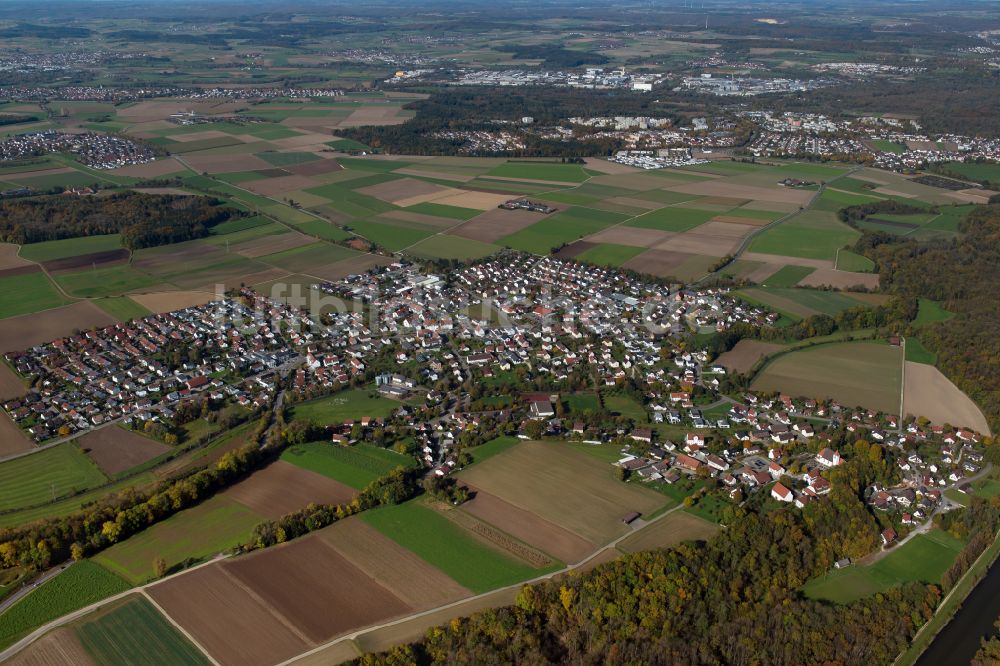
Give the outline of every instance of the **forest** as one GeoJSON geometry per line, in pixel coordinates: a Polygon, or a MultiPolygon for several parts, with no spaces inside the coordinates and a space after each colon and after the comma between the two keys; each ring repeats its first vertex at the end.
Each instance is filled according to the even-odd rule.
{"type": "Polygon", "coordinates": [[[222,205],[218,199],[198,196],[157,195],[134,192],[124,192],[98,197],[85,197],[53,195],[22,199],[0,200],[0,242],[23,244],[96,235],[121,233],[123,245],[130,250],[185,241],[207,236],[212,227],[231,218],[243,215],[240,211],[222,205]]]}

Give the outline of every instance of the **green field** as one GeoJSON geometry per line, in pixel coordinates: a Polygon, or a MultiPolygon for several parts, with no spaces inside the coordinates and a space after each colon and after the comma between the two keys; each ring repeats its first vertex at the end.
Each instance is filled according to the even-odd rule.
{"type": "Polygon", "coordinates": [[[385,475],[400,466],[415,466],[416,462],[413,458],[385,449],[362,443],[347,447],[325,442],[311,442],[291,447],[282,453],[281,459],[301,467],[318,473],[360,490],[364,488],[376,479],[385,475]]]}
{"type": "Polygon", "coordinates": [[[836,263],[835,267],[837,270],[853,272],[874,272],[875,265],[873,261],[864,256],[848,250],[840,249],[836,256],[836,263]]]}
{"type": "Polygon", "coordinates": [[[750,389],[764,391],[778,391],[795,396],[833,399],[848,407],[862,406],[890,413],[899,413],[902,353],[899,348],[883,344],[852,342],[820,345],[776,356],[754,379],[750,389]]]}
{"type": "Polygon", "coordinates": [[[85,455],[75,443],[67,442],[51,448],[0,463],[0,510],[7,510],[32,506],[103,484],[108,480],[90,458],[85,455]]]}
{"type": "Polygon", "coordinates": [[[561,182],[580,183],[587,181],[589,177],[584,168],[578,165],[542,162],[515,162],[511,161],[501,165],[487,172],[487,176],[502,178],[513,178],[553,182],[561,182]]]}
{"type": "Polygon", "coordinates": [[[686,208],[675,206],[671,206],[652,211],[639,216],[629,221],[625,226],[647,228],[673,232],[684,232],[696,227],[721,214],[717,211],[709,211],[692,208],[686,208]]]}
{"type": "Polygon", "coordinates": [[[977,181],[981,181],[1000,182],[1000,164],[994,163],[953,162],[945,164],[945,168],[949,171],[954,172],[970,180],[977,181]]]}
{"type": "Polygon", "coordinates": [[[497,246],[489,243],[443,234],[438,234],[429,237],[408,248],[407,252],[418,257],[464,260],[475,259],[491,255],[501,249],[497,246]]]}
{"type": "Polygon", "coordinates": [[[4,295],[0,302],[0,319],[47,310],[68,304],[72,302],[56,289],[45,273],[39,271],[30,273],[0,277],[0,292],[4,295]]]}
{"type": "Polygon", "coordinates": [[[414,553],[475,593],[481,593],[534,577],[545,571],[522,563],[484,544],[469,533],[437,512],[414,501],[399,505],[382,507],[362,513],[363,520],[400,545],[414,553]]]}
{"type": "Polygon", "coordinates": [[[573,258],[576,260],[591,263],[602,266],[610,266],[619,267],[637,255],[643,252],[647,248],[612,244],[600,244],[590,248],[573,258]]]}
{"type": "Polygon", "coordinates": [[[307,152],[263,152],[256,155],[257,156],[275,167],[291,166],[315,161],[321,158],[313,153],[307,152]]]}
{"type": "Polygon", "coordinates": [[[19,255],[24,258],[32,261],[41,262],[99,252],[122,249],[121,238],[119,234],[108,234],[33,243],[22,246],[19,255]]]}
{"type": "Polygon", "coordinates": [[[210,663],[146,598],[139,596],[95,619],[84,623],[76,629],[76,635],[84,648],[97,664],[113,666],[156,666],[160,664],[178,664],[197,665],[210,663]]]}
{"type": "Polygon", "coordinates": [[[804,586],[803,592],[807,597],[842,603],[849,603],[897,585],[912,581],[938,584],[943,574],[951,565],[964,544],[942,530],[934,529],[927,533],[919,535],[895,549],[870,567],[854,566],[832,572],[820,578],[812,580],[804,586]]]}
{"type": "Polygon", "coordinates": [[[937,358],[936,354],[925,347],[918,337],[910,336],[905,339],[905,357],[906,361],[935,365],[937,358]]]}
{"type": "Polygon", "coordinates": [[[134,319],[141,319],[152,313],[146,308],[128,297],[122,296],[120,297],[108,297],[97,299],[93,303],[119,321],[124,322],[134,319]]]}
{"type": "Polygon", "coordinates": [[[128,265],[120,265],[108,268],[91,269],[73,273],[60,273],[55,278],[59,285],[70,294],[77,297],[88,297],[117,296],[128,292],[163,284],[158,278],[142,272],[128,265]]]}
{"type": "Polygon", "coordinates": [[[834,260],[837,250],[853,243],[860,236],[859,232],[838,221],[833,213],[818,211],[806,211],[766,230],[754,238],[749,248],[750,251],[776,255],[817,259],[834,260]]]}
{"type": "Polygon", "coordinates": [[[905,152],[906,148],[904,145],[892,141],[881,139],[873,139],[872,142],[878,150],[891,153],[898,154],[905,152]]]}
{"type": "Polygon", "coordinates": [[[157,558],[163,557],[169,570],[189,560],[194,561],[208,558],[249,540],[253,527],[265,518],[223,495],[217,495],[192,508],[184,510],[161,522],[157,523],[102,552],[94,558],[96,562],[135,584],[146,582],[155,576],[153,562],[157,558]]]}
{"type": "Polygon", "coordinates": [[[346,228],[390,251],[398,251],[409,247],[430,236],[433,232],[428,229],[422,229],[362,219],[357,219],[345,224],[346,228]]]}
{"type": "Polygon", "coordinates": [[[479,463],[501,453],[518,444],[521,440],[516,437],[508,436],[502,436],[497,438],[476,447],[470,448],[474,463],[479,463]]]}
{"type": "Polygon", "coordinates": [[[920,298],[917,317],[912,322],[914,326],[919,327],[927,324],[946,320],[952,318],[955,314],[944,309],[940,303],[929,299],[920,298]]]}
{"type": "Polygon", "coordinates": [[[336,424],[359,419],[365,416],[384,419],[399,407],[399,403],[384,397],[370,395],[368,391],[360,390],[346,390],[330,396],[306,402],[292,404],[292,419],[309,420],[322,425],[336,424]]]}
{"type": "Polygon", "coordinates": [[[740,290],[737,294],[747,300],[770,307],[792,318],[802,318],[817,314],[835,315],[844,310],[869,304],[858,299],[852,298],[848,292],[803,288],[761,287],[740,290]]]}
{"type": "Polygon", "coordinates": [[[526,228],[498,240],[496,244],[536,254],[546,255],[554,248],[594,233],[606,227],[624,220],[628,217],[623,214],[579,207],[573,207],[550,216],[526,228]]]}
{"type": "Polygon", "coordinates": [[[793,287],[806,277],[815,271],[815,268],[790,265],[783,267],[770,276],[765,279],[761,284],[766,287],[793,287]]]}
{"type": "Polygon", "coordinates": [[[106,598],[125,591],[131,587],[126,581],[93,562],[85,560],[74,564],[68,569],[40,586],[0,615],[0,649],[7,647],[36,628],[52,620],[106,598]]]}

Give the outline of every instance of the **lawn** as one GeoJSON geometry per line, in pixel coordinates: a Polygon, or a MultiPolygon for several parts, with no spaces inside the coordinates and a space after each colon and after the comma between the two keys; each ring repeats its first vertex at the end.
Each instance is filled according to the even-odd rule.
{"type": "Polygon", "coordinates": [[[778,391],[796,396],[833,399],[848,407],[859,405],[889,413],[898,413],[900,405],[900,392],[902,353],[899,348],[883,344],[853,342],[818,345],[776,356],[754,379],[750,389],[764,391],[778,391]]]}
{"type": "Polygon", "coordinates": [[[399,505],[388,506],[364,512],[361,519],[397,543],[420,557],[475,593],[481,593],[531,578],[545,571],[528,566],[484,544],[465,530],[435,511],[414,501],[399,505]]]}
{"type": "Polygon", "coordinates": [[[5,648],[36,628],[52,620],[106,598],[125,591],[131,587],[126,581],[93,562],[85,560],[74,564],[65,571],[40,586],[0,615],[0,648],[5,648]]]}
{"type": "Polygon", "coordinates": [[[117,296],[127,292],[164,284],[159,278],[140,271],[128,265],[119,265],[115,267],[85,270],[75,273],[60,273],[55,278],[59,285],[73,296],[84,297],[117,296]]]}
{"type": "Polygon", "coordinates": [[[42,262],[93,253],[122,249],[121,238],[119,234],[108,234],[33,243],[22,246],[19,255],[23,258],[38,262],[42,262]]]}
{"type": "Polygon", "coordinates": [[[140,319],[152,314],[148,309],[128,297],[122,296],[120,297],[107,297],[95,300],[94,303],[103,310],[119,321],[124,322],[134,319],[140,319]]]}
{"type": "Polygon", "coordinates": [[[570,412],[576,414],[582,414],[598,411],[600,407],[597,395],[590,393],[581,393],[577,394],[571,394],[564,397],[570,412]]]}
{"type": "Polygon", "coordinates": [[[888,152],[896,154],[900,154],[907,150],[905,146],[899,143],[883,139],[874,139],[870,142],[879,150],[884,152],[888,152]]]}
{"type": "Polygon", "coordinates": [[[582,166],[569,164],[542,162],[521,162],[509,161],[489,171],[486,175],[501,178],[513,178],[554,182],[561,182],[582,183],[590,178],[582,166]]]}
{"type": "Polygon", "coordinates": [[[361,390],[345,390],[330,396],[306,402],[292,404],[292,418],[299,420],[310,420],[322,425],[338,424],[348,421],[358,420],[364,416],[379,418],[386,418],[399,406],[398,402],[361,390]]]}
{"type": "Polygon", "coordinates": [[[815,271],[815,268],[791,265],[786,265],[765,279],[761,284],[766,287],[793,287],[806,277],[815,271]]]}
{"type": "Polygon", "coordinates": [[[376,479],[385,475],[400,466],[409,467],[415,466],[416,462],[413,458],[385,449],[362,443],[347,447],[325,442],[311,442],[291,447],[282,453],[281,459],[298,466],[318,473],[357,489],[363,489],[376,479]]]}
{"type": "Polygon", "coordinates": [[[469,450],[475,463],[479,463],[489,459],[505,451],[521,442],[520,438],[509,436],[502,436],[470,449],[469,450]]]}
{"type": "Polygon", "coordinates": [[[826,575],[808,582],[803,588],[803,592],[807,597],[832,601],[836,603],[848,603],[900,584],[913,581],[938,584],[945,571],[951,566],[964,544],[942,530],[934,529],[927,533],[919,535],[895,549],[873,565],[867,567],[855,566],[833,571],[826,575]]]}
{"type": "Polygon", "coordinates": [[[0,319],[37,312],[55,308],[72,302],[60,293],[51,282],[45,273],[39,272],[29,273],[0,277],[0,291],[4,296],[0,303],[0,319]]]}
{"type": "Polygon", "coordinates": [[[139,596],[91,621],[86,622],[76,629],[76,634],[87,653],[99,664],[113,666],[155,666],[168,663],[194,665],[210,663],[146,598],[139,596]]]}
{"type": "Polygon", "coordinates": [[[624,214],[578,207],[574,207],[557,213],[515,233],[498,240],[496,244],[537,254],[547,254],[554,248],[594,233],[627,218],[624,214]]]}
{"type": "Polygon", "coordinates": [[[647,228],[673,232],[684,232],[696,227],[721,214],[717,211],[709,211],[693,208],[687,208],[675,206],[671,206],[648,212],[629,221],[625,226],[647,228]]]}
{"type": "Polygon", "coordinates": [[[776,255],[818,259],[834,260],[837,250],[851,244],[860,236],[859,232],[838,221],[833,213],[817,211],[806,211],[766,230],[761,234],[755,237],[750,246],[750,251],[776,255]]]}
{"type": "Polygon", "coordinates": [[[192,508],[181,511],[164,521],[155,524],[95,556],[94,561],[137,585],[155,578],[153,563],[156,558],[163,558],[170,570],[188,561],[196,561],[208,558],[249,540],[253,527],[265,519],[243,505],[223,495],[217,495],[192,508]]]}
{"type": "Polygon", "coordinates": [[[0,507],[0,511],[33,506],[104,484],[108,479],[75,443],[67,442],[54,447],[0,463],[0,507]]]}
{"type": "Polygon", "coordinates": [[[419,257],[464,260],[476,259],[490,255],[500,250],[499,246],[480,241],[442,234],[438,234],[425,239],[408,248],[407,252],[419,257]]]}
{"type": "Polygon", "coordinates": [[[639,423],[648,423],[648,415],[644,407],[631,397],[620,395],[611,395],[604,398],[604,403],[607,410],[613,414],[617,414],[623,417],[632,419],[639,423]]]}
{"type": "Polygon", "coordinates": [[[581,261],[603,266],[610,266],[619,267],[637,255],[643,252],[646,248],[613,244],[600,244],[586,250],[580,254],[575,256],[574,259],[581,261]]]}

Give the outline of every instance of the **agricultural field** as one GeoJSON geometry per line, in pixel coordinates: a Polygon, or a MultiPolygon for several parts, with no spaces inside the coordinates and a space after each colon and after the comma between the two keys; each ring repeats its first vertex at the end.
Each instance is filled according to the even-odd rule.
{"type": "Polygon", "coordinates": [[[835,343],[819,345],[783,354],[770,361],[753,380],[750,389],[764,391],[778,391],[796,396],[833,399],[848,407],[862,406],[892,414],[898,413],[900,406],[903,357],[901,348],[865,342],[861,343],[835,343]]]}
{"type": "Polygon", "coordinates": [[[116,319],[122,322],[126,322],[135,319],[141,319],[151,314],[151,311],[130,298],[125,296],[119,297],[107,297],[95,300],[95,304],[100,308],[116,319]]]}
{"type": "Polygon", "coordinates": [[[629,531],[620,519],[632,510],[649,516],[667,502],[661,495],[636,485],[623,483],[615,478],[613,467],[595,458],[581,454],[568,446],[526,442],[518,445],[460,472],[459,478],[473,487],[491,494],[550,523],[558,525],[593,544],[603,544],[629,531]]]}
{"type": "Polygon", "coordinates": [[[313,421],[321,425],[336,424],[357,420],[365,416],[376,418],[385,418],[399,407],[399,403],[363,390],[350,389],[330,396],[306,402],[292,404],[292,419],[313,421]]]}
{"type": "MultiPolygon", "coordinates": [[[[861,306],[868,306],[872,304],[868,294],[853,294],[849,292],[768,286],[747,288],[736,291],[736,295],[752,303],[764,305],[794,320],[805,318],[818,314],[825,314],[833,316],[844,310],[861,306]]],[[[800,267],[787,267],[781,271],[788,271],[784,274],[792,278],[801,274],[800,267]]],[[[808,276],[812,273],[812,269],[805,269],[808,276]]],[[[778,282],[782,282],[782,276],[778,276],[778,282]]],[[[770,278],[764,282],[770,284],[770,278]]]]}
{"type": "Polygon", "coordinates": [[[0,463],[0,488],[4,489],[0,496],[0,511],[23,508],[51,501],[106,483],[107,478],[93,461],[85,455],[77,444],[68,442],[51,448],[0,463]]]}
{"type": "Polygon", "coordinates": [[[0,309],[0,319],[55,309],[72,301],[58,291],[44,272],[30,269],[13,269],[0,272],[0,290],[4,295],[0,309]]]}
{"type": "Polygon", "coordinates": [[[720,355],[714,362],[730,370],[742,373],[747,372],[762,358],[783,349],[783,345],[746,339],[741,339],[733,349],[720,355]]]}
{"type": "Polygon", "coordinates": [[[137,597],[122,605],[80,625],[76,630],[77,637],[85,650],[97,664],[121,666],[152,666],[165,663],[200,665],[209,665],[208,659],[193,645],[145,598],[137,597]]]}
{"type": "Polygon", "coordinates": [[[749,250],[756,253],[828,261],[833,262],[839,249],[852,244],[860,236],[859,232],[840,222],[833,213],[809,210],[790,218],[756,236],[749,246],[749,250]]]}
{"type": "Polygon", "coordinates": [[[474,593],[480,593],[528,579],[544,572],[490,545],[485,544],[468,531],[436,511],[417,501],[411,501],[400,505],[381,507],[361,514],[362,520],[401,546],[411,551],[474,593]]]}
{"type": "Polygon", "coordinates": [[[156,558],[163,558],[169,571],[189,561],[205,559],[247,541],[254,526],[265,518],[237,501],[218,495],[152,526],[105,550],[94,558],[95,562],[134,584],[140,584],[155,578],[153,563],[156,558]]]}
{"type": "Polygon", "coordinates": [[[704,520],[685,511],[675,511],[658,521],[619,543],[617,547],[621,552],[630,553],[659,548],[665,548],[673,546],[684,541],[695,540],[707,540],[716,534],[719,530],[719,526],[712,522],[704,520]]]}
{"type": "Polygon", "coordinates": [[[76,442],[86,455],[107,475],[113,476],[144,464],[169,451],[168,446],[156,440],[143,436],[125,428],[113,424],[103,428],[92,430],[79,438],[76,442]]]}
{"type": "Polygon", "coordinates": [[[73,564],[67,569],[31,592],[0,615],[0,649],[7,647],[36,628],[52,620],[101,600],[128,590],[131,586],[123,579],[93,562],[85,560],[73,564]]]}
{"type": "Polygon", "coordinates": [[[239,503],[256,513],[271,519],[277,519],[284,515],[304,508],[310,504],[336,505],[349,503],[355,495],[354,489],[328,476],[282,460],[279,460],[254,473],[247,479],[225,490],[222,495],[239,503]]]}
{"type": "Polygon", "coordinates": [[[805,585],[803,591],[807,597],[844,604],[863,598],[897,585],[909,582],[921,582],[939,584],[942,575],[951,565],[964,544],[942,530],[934,529],[927,533],[918,535],[906,543],[897,547],[871,566],[853,565],[844,569],[834,571],[805,585]]]}
{"type": "Polygon", "coordinates": [[[356,489],[362,489],[376,479],[385,475],[400,466],[410,467],[416,464],[413,458],[385,449],[362,443],[347,447],[324,442],[313,442],[293,446],[282,453],[281,460],[328,477],[356,489]]]}
{"type": "Polygon", "coordinates": [[[42,263],[56,260],[102,252],[114,251],[123,249],[120,234],[108,234],[27,244],[22,246],[19,256],[34,262],[42,263]]]}
{"type": "MultiPolygon", "coordinates": [[[[903,408],[904,413],[928,418],[932,423],[941,425],[948,424],[958,427],[968,427],[981,433],[991,433],[989,423],[977,405],[933,365],[907,360],[905,364],[905,384],[903,408]]],[[[914,339],[906,340],[909,355],[909,348],[914,339]]]]}

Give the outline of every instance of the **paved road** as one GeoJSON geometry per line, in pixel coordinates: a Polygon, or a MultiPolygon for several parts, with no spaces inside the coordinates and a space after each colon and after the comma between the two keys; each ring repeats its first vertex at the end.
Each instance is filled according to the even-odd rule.
{"type": "Polygon", "coordinates": [[[52,568],[37,577],[30,583],[23,584],[21,589],[0,602],[0,614],[37,587],[69,568],[74,563],[70,562],[52,568]]]}

